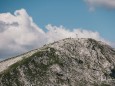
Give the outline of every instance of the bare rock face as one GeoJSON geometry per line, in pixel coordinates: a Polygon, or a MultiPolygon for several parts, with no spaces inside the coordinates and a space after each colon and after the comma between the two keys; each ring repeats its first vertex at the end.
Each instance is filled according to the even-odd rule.
{"type": "MultiPolygon", "coordinates": [[[[92,39],[78,39],[68,38],[46,45],[45,45],[41,48],[30,54],[28,53],[30,55],[23,55],[20,60],[14,61],[16,62],[10,65],[11,66],[5,67],[9,64],[5,65],[5,66],[4,70],[0,72],[0,86],[115,86],[115,50],[113,49],[109,46],[102,42],[97,41],[92,39]]],[[[5,62],[9,63],[8,62],[9,59],[1,63],[1,65],[6,63],[5,62]]],[[[12,58],[11,57],[10,62],[15,60],[13,59],[19,58],[17,57],[16,58],[12,58]]]]}

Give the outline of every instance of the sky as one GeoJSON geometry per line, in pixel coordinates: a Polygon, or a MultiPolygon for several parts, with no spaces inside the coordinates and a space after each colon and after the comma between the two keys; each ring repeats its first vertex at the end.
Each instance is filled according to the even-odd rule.
{"type": "Polygon", "coordinates": [[[45,44],[50,43],[54,41],[57,41],[64,38],[71,37],[75,38],[77,33],[79,38],[91,38],[102,41],[108,44],[113,47],[115,47],[115,40],[114,36],[115,30],[115,0],[14,0],[16,1],[10,0],[0,0],[0,60],[13,56],[15,56],[28,51],[42,46],[45,44]]]}

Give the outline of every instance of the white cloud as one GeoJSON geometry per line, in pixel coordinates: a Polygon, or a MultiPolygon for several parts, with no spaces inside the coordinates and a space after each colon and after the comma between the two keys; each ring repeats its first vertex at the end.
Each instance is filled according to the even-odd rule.
{"type": "Polygon", "coordinates": [[[57,26],[53,26],[50,24],[49,23],[46,27],[46,29],[49,31],[45,34],[47,35],[48,42],[56,41],[62,39],[70,37],[75,37],[75,33],[70,31],[66,29],[62,26],[58,27],[57,26]]]}
{"type": "Polygon", "coordinates": [[[56,27],[58,26],[53,26],[50,24],[47,25],[46,28],[49,31],[45,32],[34,23],[32,19],[27,13],[24,9],[20,9],[22,10],[16,10],[14,14],[8,13],[4,13],[0,14],[0,58],[13,56],[35,48],[37,48],[45,44],[62,39],[70,37],[75,38],[77,33],[79,38],[92,38],[98,40],[105,41],[103,42],[109,43],[102,38],[101,38],[98,32],[96,32],[80,29],[75,29],[72,31],[69,30],[62,26],[56,27]]]}
{"type": "Polygon", "coordinates": [[[19,10],[15,11],[14,15],[13,15],[10,13],[4,13],[0,14],[0,55],[3,57],[14,55],[18,53],[21,53],[34,48],[38,47],[42,44],[43,40],[42,40],[45,36],[45,35],[44,31],[37,26],[33,21],[32,19],[27,13],[24,9],[19,10]],[[39,39],[39,43],[38,41],[39,39]]]}
{"type": "Polygon", "coordinates": [[[115,0],[85,0],[90,6],[91,11],[93,9],[94,11],[94,7],[98,7],[99,6],[109,8],[115,9],[115,0]]]}
{"type": "Polygon", "coordinates": [[[112,44],[110,42],[101,37],[99,33],[98,32],[94,32],[89,30],[79,29],[81,28],[73,29],[73,31],[71,31],[67,29],[62,26],[58,27],[57,26],[53,26],[50,24],[49,23],[46,27],[47,30],[48,28],[48,32],[46,34],[48,41],[49,42],[55,41],[66,38],[70,37],[73,38],[77,38],[75,37],[82,38],[91,38],[95,39],[99,41],[102,41],[108,44],[112,44]]]}

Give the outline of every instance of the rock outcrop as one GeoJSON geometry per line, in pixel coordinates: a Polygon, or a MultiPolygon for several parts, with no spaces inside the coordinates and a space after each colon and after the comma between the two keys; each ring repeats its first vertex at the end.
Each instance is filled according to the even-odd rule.
{"type": "MultiPolygon", "coordinates": [[[[94,40],[95,39],[82,39],[68,38],[46,45],[39,49],[36,49],[34,53],[34,50],[33,53],[29,54],[29,53],[21,56],[21,59],[16,61],[12,64],[8,66],[7,67],[9,59],[11,61],[19,57],[13,58],[11,58],[0,63],[1,65],[7,63],[0,73],[0,86],[115,86],[115,51],[113,48],[102,42],[94,40]]],[[[1,69],[2,67],[2,66],[0,67],[1,69]]]]}

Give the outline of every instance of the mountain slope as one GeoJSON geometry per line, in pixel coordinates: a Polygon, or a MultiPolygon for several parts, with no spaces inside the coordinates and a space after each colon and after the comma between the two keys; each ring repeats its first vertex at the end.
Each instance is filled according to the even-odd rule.
{"type": "MultiPolygon", "coordinates": [[[[22,56],[22,59],[18,60],[15,62],[10,66],[1,71],[0,78],[0,86],[115,86],[115,50],[113,49],[109,46],[101,42],[91,39],[79,39],[67,38],[44,46],[40,49],[36,50],[32,54],[28,55],[27,54],[22,56]]],[[[13,57],[12,60],[14,59],[13,57]]]]}

